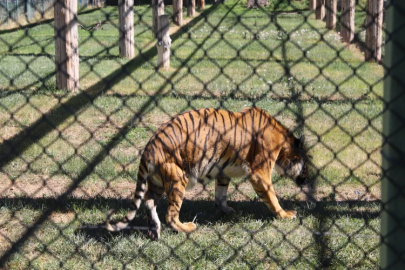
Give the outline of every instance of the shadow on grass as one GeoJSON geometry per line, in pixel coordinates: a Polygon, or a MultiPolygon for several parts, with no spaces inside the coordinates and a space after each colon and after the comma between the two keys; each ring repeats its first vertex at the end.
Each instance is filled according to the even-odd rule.
{"type": "MultiPolygon", "coordinates": [[[[198,225],[211,225],[227,223],[232,224],[239,223],[241,219],[248,218],[257,220],[274,220],[275,216],[268,209],[263,202],[254,200],[244,201],[229,201],[228,205],[234,208],[236,213],[232,215],[227,215],[215,207],[214,200],[185,200],[182,206],[180,217],[183,222],[187,222],[192,221],[195,217],[198,225]]],[[[334,219],[345,217],[356,219],[370,220],[379,218],[380,201],[356,201],[356,200],[340,202],[332,201],[323,201],[310,205],[306,201],[284,200],[279,200],[285,209],[293,209],[297,211],[298,217],[304,218],[310,216],[315,216],[318,220],[334,219]],[[370,210],[364,211],[360,210],[357,208],[365,208],[370,210]]],[[[45,211],[48,209],[59,212],[73,212],[75,208],[80,210],[75,212],[98,209],[101,216],[109,210],[114,208],[117,212],[124,213],[128,211],[131,203],[130,200],[124,200],[113,198],[105,198],[99,197],[92,199],[68,198],[62,203],[58,202],[56,198],[39,198],[37,199],[26,197],[20,198],[0,198],[0,204],[14,211],[26,207],[35,210],[45,211]]],[[[148,227],[145,209],[142,205],[131,225],[136,229],[128,229],[118,232],[109,232],[102,226],[105,224],[83,224],[75,230],[75,234],[84,234],[96,240],[100,240],[104,241],[115,237],[119,235],[130,235],[135,233],[139,233],[145,235],[148,227]]],[[[168,204],[165,198],[159,202],[157,209],[159,218],[164,225],[165,223],[165,217],[168,204]]],[[[325,249],[325,240],[323,236],[318,236],[322,247],[325,249]]],[[[325,228],[318,228],[320,232],[325,228]]],[[[327,253],[324,249],[321,254],[327,253]]]]}
{"type": "MultiPolygon", "coordinates": [[[[90,104],[98,97],[103,94],[105,89],[110,89],[122,79],[126,77],[153,57],[156,56],[157,50],[155,46],[150,49],[141,53],[133,59],[98,82],[90,87],[87,92],[82,92],[72,97],[67,101],[58,105],[28,127],[13,137],[3,142],[0,146],[0,170],[15,158],[20,156],[26,149],[32,145],[38,144],[39,140],[54,130],[58,130],[57,126],[62,123],[70,117],[76,117],[76,113],[81,109],[90,104]]],[[[18,247],[25,243],[37,229],[39,225],[46,221],[53,211],[67,199],[74,190],[78,187],[80,183],[94,171],[95,167],[109,155],[110,151],[116,147],[129,131],[133,129],[132,123],[140,119],[150,105],[155,104],[155,97],[151,96],[149,100],[136,112],[131,120],[126,122],[118,134],[113,137],[110,141],[87,165],[78,175],[74,180],[74,182],[65,192],[55,199],[49,209],[44,210],[33,226],[29,227],[21,237],[13,242],[12,248],[6,251],[0,259],[0,267],[4,265],[13,254],[18,251],[18,247]]],[[[218,6],[213,6],[207,9],[197,17],[189,22],[193,24],[204,19],[207,15],[215,10],[218,6]]],[[[186,24],[177,32],[171,36],[172,42],[182,36],[184,29],[188,29],[186,24]]],[[[161,93],[170,82],[179,72],[174,72],[161,87],[157,94],[161,93]]],[[[182,64],[183,67],[193,57],[196,52],[193,52],[182,64]]],[[[216,27],[221,24],[228,14],[225,14],[216,27]]],[[[208,37],[202,41],[201,47],[210,38],[208,37]]],[[[235,6],[229,8],[229,14],[235,6]]]]}
{"type": "MultiPolygon", "coordinates": [[[[180,218],[184,222],[192,221],[196,216],[196,222],[200,225],[211,225],[227,223],[232,224],[238,223],[242,219],[247,217],[258,220],[272,220],[276,218],[261,201],[229,201],[228,205],[232,207],[236,210],[236,214],[232,215],[227,215],[216,208],[213,200],[185,200],[182,206],[180,218]]],[[[75,209],[81,209],[77,212],[96,209],[100,211],[100,214],[105,213],[110,209],[114,209],[118,212],[123,213],[129,211],[131,201],[112,198],[105,198],[99,197],[92,199],[68,198],[61,203],[55,198],[39,198],[37,199],[26,197],[21,198],[0,198],[0,204],[14,211],[26,207],[35,210],[45,211],[48,209],[59,212],[71,212],[75,209]]],[[[330,218],[336,219],[340,217],[347,217],[357,219],[369,220],[379,218],[380,201],[356,201],[356,200],[340,202],[332,201],[326,201],[318,202],[309,206],[307,201],[279,200],[285,209],[293,209],[297,211],[299,217],[304,218],[310,216],[314,216],[320,220],[324,220],[330,218]],[[371,210],[363,211],[355,208],[365,208],[371,210]]],[[[84,234],[96,240],[107,240],[115,237],[119,235],[130,235],[134,233],[139,233],[146,236],[147,224],[146,214],[143,205],[131,225],[139,229],[130,229],[119,232],[110,232],[101,226],[105,224],[81,224],[82,227],[75,230],[76,234],[84,234]]],[[[165,220],[166,210],[168,206],[166,199],[162,199],[157,208],[158,215],[162,223],[165,224],[165,220]]],[[[325,240],[323,236],[318,236],[321,247],[325,247],[325,240]]],[[[321,231],[325,228],[318,228],[321,231]]]]}
{"type": "MultiPolygon", "coordinates": [[[[45,210],[51,208],[55,211],[64,212],[71,211],[76,208],[83,209],[97,209],[101,211],[107,211],[110,209],[115,209],[117,213],[121,211],[125,212],[130,210],[131,200],[126,199],[112,198],[96,197],[92,199],[76,198],[67,198],[56,205],[57,198],[41,198],[19,197],[17,198],[0,198],[0,204],[10,209],[15,210],[27,207],[34,210],[45,210]]],[[[368,201],[353,200],[343,201],[325,201],[311,202],[285,199],[280,199],[281,206],[286,209],[295,209],[298,213],[298,217],[303,217],[306,215],[321,215],[327,217],[347,216],[351,218],[366,219],[374,219],[379,218],[380,200],[368,201]],[[367,211],[362,211],[357,208],[367,208],[367,211]]],[[[216,211],[214,200],[191,200],[185,199],[181,209],[181,215],[182,219],[193,219],[197,213],[202,213],[198,217],[199,222],[202,218],[207,221],[201,224],[205,224],[214,222],[224,216],[220,210],[216,211]]],[[[255,200],[248,200],[244,201],[228,201],[228,205],[237,211],[256,219],[271,218],[275,217],[265,205],[263,202],[255,200]]],[[[164,217],[168,206],[166,198],[162,198],[157,207],[157,211],[160,217],[164,217]]],[[[140,210],[142,214],[144,210],[140,210]]],[[[233,217],[231,215],[226,217],[233,217]]]]}
{"type": "MultiPolygon", "coordinates": [[[[20,155],[30,146],[37,143],[39,139],[45,136],[50,132],[56,129],[58,125],[68,119],[69,117],[74,116],[77,111],[91,103],[98,97],[103,94],[105,89],[110,89],[116,84],[154,57],[158,54],[155,46],[148,50],[139,54],[133,59],[116,70],[109,75],[103,78],[98,82],[88,88],[86,92],[83,91],[72,97],[66,102],[60,104],[51,110],[47,114],[43,114],[41,118],[10,139],[4,141],[0,146],[0,167],[2,167],[15,158],[20,155]]],[[[194,24],[203,19],[218,6],[214,6],[202,13],[200,17],[194,18],[190,23],[194,24]]],[[[188,26],[186,25],[176,33],[171,36],[172,42],[182,36],[183,32],[188,26]]],[[[155,101],[153,96],[150,100],[144,107],[146,108],[155,101]]],[[[193,55],[189,55],[191,56],[183,62],[183,66],[190,60],[193,55]]],[[[163,90],[170,79],[161,87],[163,90]]],[[[139,114],[144,113],[143,109],[141,109],[139,114]]],[[[175,77],[177,73],[175,72],[171,77],[175,77]]]]}

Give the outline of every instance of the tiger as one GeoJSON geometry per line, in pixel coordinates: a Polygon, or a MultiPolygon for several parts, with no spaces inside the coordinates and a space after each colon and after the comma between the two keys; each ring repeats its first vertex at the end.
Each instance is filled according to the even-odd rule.
{"type": "Polygon", "coordinates": [[[152,239],[160,239],[161,223],[156,212],[156,208],[160,198],[165,193],[167,197],[168,205],[166,217],[166,222],[174,231],[190,233],[196,230],[195,222],[182,223],[179,218],[179,214],[185,195],[186,190],[190,190],[199,183],[205,184],[215,179],[215,205],[228,214],[236,211],[227,205],[227,193],[231,178],[247,177],[255,192],[278,218],[292,219],[296,217],[296,212],[291,210],[285,210],[281,207],[277,198],[271,178],[273,169],[295,180],[298,185],[303,185],[308,179],[308,157],[304,145],[304,137],[297,138],[291,132],[272,117],[264,110],[257,107],[251,107],[238,112],[234,112],[221,109],[208,108],[189,111],[176,115],[157,129],[145,147],[141,156],[136,187],[131,209],[121,222],[112,223],[107,217],[106,228],[110,231],[119,231],[128,227],[143,201],[146,209],[149,227],[148,234],[152,239]]]}

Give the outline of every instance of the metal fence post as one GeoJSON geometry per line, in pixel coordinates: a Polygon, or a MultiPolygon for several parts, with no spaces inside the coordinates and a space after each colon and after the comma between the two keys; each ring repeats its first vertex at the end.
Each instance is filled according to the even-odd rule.
{"type": "Polygon", "coordinates": [[[385,111],[383,118],[383,152],[382,164],[383,168],[382,175],[382,194],[381,227],[381,256],[380,265],[382,269],[405,269],[405,177],[405,111],[404,107],[405,101],[405,80],[404,76],[405,64],[405,2],[402,0],[392,0],[388,2],[387,17],[387,36],[389,36],[386,47],[386,53],[384,59],[384,63],[387,70],[387,74],[384,87],[384,101],[386,102],[385,111]]]}

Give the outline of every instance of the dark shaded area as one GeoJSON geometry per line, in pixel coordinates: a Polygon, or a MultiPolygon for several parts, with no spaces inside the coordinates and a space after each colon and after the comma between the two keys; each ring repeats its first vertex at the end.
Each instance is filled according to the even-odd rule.
{"type": "MultiPolygon", "coordinates": [[[[192,220],[196,214],[200,213],[197,218],[198,224],[214,224],[218,222],[230,221],[240,216],[248,216],[254,219],[273,219],[275,217],[265,205],[263,202],[255,200],[243,201],[228,201],[228,205],[236,210],[236,215],[226,215],[216,208],[213,200],[184,200],[181,210],[181,219],[185,221],[192,220]]],[[[98,209],[106,212],[111,209],[115,209],[117,212],[122,211],[127,212],[130,208],[131,200],[125,199],[97,197],[93,199],[69,198],[65,198],[56,204],[56,198],[39,198],[22,197],[18,198],[0,198],[0,204],[15,211],[22,209],[29,204],[30,209],[40,210],[44,210],[52,208],[53,211],[62,212],[73,211],[75,207],[91,209],[98,209]]],[[[304,217],[311,215],[330,217],[346,216],[351,218],[368,219],[374,219],[379,217],[380,201],[366,201],[352,200],[339,202],[333,201],[320,201],[309,205],[306,201],[287,200],[280,198],[280,202],[285,209],[293,209],[297,211],[298,217],[304,217]],[[379,209],[374,211],[365,211],[355,210],[359,207],[372,208],[379,209]],[[340,208],[345,210],[337,210],[340,208]]],[[[164,197],[158,205],[157,210],[160,219],[164,222],[164,217],[168,206],[167,201],[164,197]]],[[[145,213],[142,206],[135,220],[141,219],[145,213]]]]}
{"type": "MultiPolygon", "coordinates": [[[[240,219],[248,217],[251,219],[272,221],[276,218],[265,205],[263,202],[254,200],[244,201],[229,201],[228,205],[234,208],[236,213],[232,215],[225,214],[220,210],[216,208],[213,200],[184,200],[181,211],[180,218],[183,222],[188,222],[196,218],[197,230],[199,225],[211,225],[227,223],[231,224],[240,222],[240,219]]],[[[323,221],[329,218],[337,219],[341,217],[346,217],[366,220],[366,221],[379,218],[380,201],[359,201],[355,200],[342,202],[330,201],[317,202],[309,206],[306,201],[285,200],[279,199],[285,209],[293,209],[297,211],[298,217],[305,218],[312,215],[323,221]],[[371,211],[362,211],[355,208],[362,207],[376,209],[371,211]]],[[[83,209],[97,209],[102,212],[107,213],[110,209],[114,209],[118,212],[125,212],[130,210],[131,200],[99,197],[92,199],[66,198],[62,201],[57,202],[55,198],[41,198],[35,199],[27,197],[21,198],[4,198],[0,199],[0,204],[5,206],[13,211],[17,211],[28,205],[32,209],[46,212],[49,208],[54,212],[71,212],[78,208],[83,209]]],[[[123,230],[119,232],[110,232],[105,229],[103,224],[83,224],[75,230],[75,234],[84,234],[98,241],[107,241],[120,235],[127,236],[136,233],[142,234],[147,238],[147,230],[148,226],[146,213],[143,204],[138,212],[136,217],[131,223],[132,228],[123,230]]],[[[331,256],[327,242],[329,238],[323,235],[315,235],[315,239],[320,249],[322,265],[326,267],[330,264],[331,256]]],[[[164,197],[159,203],[157,209],[158,215],[164,227],[167,227],[165,221],[165,217],[168,205],[167,201],[164,197]]],[[[320,222],[318,231],[328,231],[323,226],[324,222],[320,222]]]]}
{"type": "MultiPolygon", "coordinates": [[[[251,219],[272,221],[276,218],[265,205],[263,202],[254,200],[244,201],[229,201],[228,205],[234,208],[236,213],[232,215],[225,214],[220,210],[215,207],[214,200],[184,200],[181,210],[180,219],[184,222],[188,222],[196,218],[197,225],[212,225],[226,223],[238,223],[240,219],[248,217],[251,219]]],[[[314,203],[309,205],[306,201],[302,201],[286,200],[280,199],[280,202],[285,209],[293,209],[297,211],[298,218],[304,218],[313,215],[322,221],[331,218],[336,219],[342,217],[346,217],[366,220],[366,221],[379,218],[380,201],[359,201],[355,200],[342,202],[330,201],[323,201],[314,203]],[[355,208],[362,207],[376,209],[371,211],[362,211],[355,208]]],[[[110,209],[114,209],[118,212],[125,212],[130,210],[131,200],[123,199],[97,197],[93,199],[69,198],[59,201],[55,198],[36,198],[22,197],[20,198],[1,198],[0,203],[13,211],[18,211],[28,205],[30,209],[46,212],[51,209],[54,212],[71,212],[78,208],[83,209],[97,209],[102,212],[107,213],[110,209]]],[[[130,235],[135,233],[139,233],[147,237],[147,218],[143,203],[135,218],[131,223],[132,228],[123,230],[119,232],[110,232],[105,229],[103,224],[87,224],[83,223],[80,227],[76,229],[75,233],[80,234],[84,234],[99,241],[105,241],[120,235],[130,235]]],[[[328,237],[321,235],[316,235],[315,238],[320,248],[320,254],[323,254],[322,264],[326,267],[330,264],[330,253],[328,250],[328,237]]],[[[168,205],[167,201],[164,197],[157,206],[157,210],[159,218],[164,226],[166,226],[165,217],[168,205]]],[[[324,231],[328,229],[322,227],[324,222],[320,222],[318,231],[324,231]]]]}

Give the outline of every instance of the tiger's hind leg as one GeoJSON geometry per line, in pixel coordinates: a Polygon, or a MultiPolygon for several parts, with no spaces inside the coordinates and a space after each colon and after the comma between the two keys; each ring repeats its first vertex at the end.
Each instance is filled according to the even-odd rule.
{"type": "Polygon", "coordinates": [[[185,223],[181,223],[179,219],[179,214],[184,197],[185,192],[185,188],[188,182],[183,170],[176,165],[172,163],[163,165],[161,170],[164,170],[160,173],[165,176],[165,188],[168,200],[168,208],[166,216],[166,221],[168,225],[172,227],[175,231],[188,233],[195,231],[196,225],[192,222],[185,223]]]}
{"type": "Polygon", "coordinates": [[[230,178],[226,177],[217,177],[216,181],[215,182],[215,203],[216,207],[218,207],[224,212],[227,214],[230,214],[235,212],[235,210],[227,205],[227,193],[230,181],[230,178]]]}
{"type": "Polygon", "coordinates": [[[145,205],[148,218],[148,225],[150,229],[148,231],[148,235],[152,240],[156,240],[160,239],[161,225],[161,223],[157,214],[156,208],[160,198],[163,192],[163,190],[161,190],[153,191],[151,184],[149,184],[149,188],[145,195],[145,200],[144,205],[145,205]]]}

